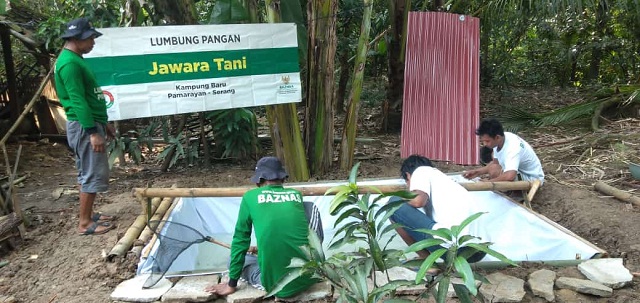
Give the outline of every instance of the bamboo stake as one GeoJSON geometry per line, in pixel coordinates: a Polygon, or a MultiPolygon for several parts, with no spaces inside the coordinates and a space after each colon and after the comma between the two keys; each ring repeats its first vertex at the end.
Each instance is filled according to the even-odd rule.
{"type": "Polygon", "coordinates": [[[531,187],[528,192],[526,196],[527,201],[531,202],[532,201],[534,196],[541,185],[541,181],[539,180],[533,180],[532,183],[531,187]]]}
{"type": "MultiPolygon", "coordinates": [[[[149,225],[149,222],[147,225],[134,242],[133,247],[131,250],[137,257],[139,257],[143,247],[149,240],[154,234],[154,230],[158,230],[163,227],[157,225],[149,225]]],[[[165,214],[167,210],[171,207],[174,201],[174,198],[168,197],[163,199],[158,208],[150,220],[153,221],[157,221],[161,219],[165,214]]]]}
{"type": "MultiPolygon", "coordinates": [[[[140,195],[144,197],[240,197],[247,191],[256,187],[230,187],[228,188],[134,188],[133,192],[135,196],[140,195]]],[[[497,191],[520,190],[528,190],[532,188],[533,182],[527,181],[516,181],[512,182],[489,182],[459,183],[469,191],[497,191]]],[[[287,187],[297,189],[305,196],[323,196],[327,190],[335,186],[322,185],[314,186],[295,185],[287,187]]],[[[392,185],[362,186],[359,193],[389,193],[408,189],[403,185],[392,185]]]]}
{"type": "Polygon", "coordinates": [[[595,189],[599,191],[608,195],[611,195],[620,200],[624,202],[630,203],[640,208],[640,198],[633,195],[629,193],[616,188],[606,184],[604,182],[598,181],[594,186],[595,189]]]}
{"type": "MultiPolygon", "coordinates": [[[[113,261],[115,257],[119,257],[124,255],[132,245],[146,226],[147,220],[147,215],[144,213],[138,216],[122,238],[120,239],[112,249],[107,256],[107,261],[113,261]]],[[[162,200],[162,198],[156,197],[151,202],[151,213],[155,212],[162,200]]]]}
{"type": "MultiPolygon", "coordinates": [[[[145,248],[142,254],[142,258],[144,259],[148,258],[149,255],[154,245],[157,240],[157,234],[153,234],[153,236],[150,242],[149,241],[149,245],[145,246],[145,248]]],[[[171,214],[178,203],[173,203],[170,207],[165,213],[161,220],[162,222],[158,225],[157,230],[161,230],[171,214]]]]}
{"type": "Polygon", "coordinates": [[[5,159],[7,172],[9,176],[9,185],[7,193],[7,199],[11,199],[13,210],[21,221],[22,221],[18,227],[19,232],[22,239],[24,239],[26,232],[21,208],[18,196],[13,189],[14,186],[13,183],[17,174],[17,169],[22,149],[22,145],[19,146],[16,156],[16,160],[14,164],[13,172],[11,171],[11,167],[8,156],[6,146],[3,142],[1,145],[5,159]]]}

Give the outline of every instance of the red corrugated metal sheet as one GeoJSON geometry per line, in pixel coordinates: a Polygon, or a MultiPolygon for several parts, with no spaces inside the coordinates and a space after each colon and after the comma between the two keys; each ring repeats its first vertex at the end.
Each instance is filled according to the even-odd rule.
{"type": "Polygon", "coordinates": [[[479,19],[456,14],[429,12],[411,12],[409,16],[406,55],[401,144],[401,157],[418,154],[437,160],[450,161],[459,164],[478,164],[479,160],[478,149],[479,145],[475,130],[479,122],[479,19]]]}

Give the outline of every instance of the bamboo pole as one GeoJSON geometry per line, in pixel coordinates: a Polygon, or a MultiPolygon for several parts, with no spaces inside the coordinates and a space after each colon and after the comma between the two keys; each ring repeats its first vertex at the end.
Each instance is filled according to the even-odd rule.
{"type": "MultiPolygon", "coordinates": [[[[256,187],[230,187],[228,188],[133,188],[133,194],[137,196],[140,195],[144,197],[240,197],[247,191],[256,187]]],[[[497,191],[520,190],[528,190],[532,188],[533,182],[527,181],[516,181],[514,182],[487,182],[461,183],[459,184],[469,191],[497,191]]],[[[389,193],[408,189],[403,185],[391,185],[363,186],[359,189],[361,194],[368,193],[389,193]]],[[[327,190],[335,186],[335,184],[330,186],[326,185],[312,186],[299,185],[287,187],[294,188],[302,192],[304,196],[323,196],[327,190]]]]}
{"type": "Polygon", "coordinates": [[[536,179],[537,180],[532,181],[532,183],[531,187],[526,195],[527,201],[531,202],[538,189],[539,189],[541,185],[541,181],[536,179]]]}
{"type": "MultiPolygon", "coordinates": [[[[154,234],[154,230],[158,230],[162,228],[162,226],[158,226],[158,224],[151,225],[148,223],[144,230],[140,234],[137,239],[133,244],[133,248],[130,250],[138,257],[139,257],[143,247],[149,240],[154,234]]],[[[171,207],[173,203],[175,198],[169,197],[165,197],[162,201],[154,214],[149,221],[159,221],[165,214],[167,210],[171,207]]]]}
{"type": "Polygon", "coordinates": [[[640,198],[629,193],[621,190],[609,185],[605,184],[604,182],[598,181],[594,186],[595,189],[599,191],[608,195],[611,195],[620,200],[626,202],[633,204],[635,206],[640,207],[640,198]]]}
{"type": "MultiPolygon", "coordinates": [[[[133,223],[126,232],[124,236],[120,239],[112,249],[107,256],[107,261],[113,261],[115,257],[123,256],[147,225],[147,213],[142,213],[137,217],[133,223]]],[[[150,203],[151,213],[155,212],[162,200],[163,199],[159,197],[155,197],[150,203]]]]}
{"type": "MultiPolygon", "coordinates": [[[[153,236],[151,240],[147,246],[145,246],[144,250],[142,253],[142,258],[144,259],[148,258],[149,255],[154,245],[157,240],[157,234],[153,234],[153,236]]],[[[157,230],[161,230],[176,206],[177,204],[178,203],[173,203],[170,207],[165,213],[161,220],[162,222],[158,225],[157,230]]]]}

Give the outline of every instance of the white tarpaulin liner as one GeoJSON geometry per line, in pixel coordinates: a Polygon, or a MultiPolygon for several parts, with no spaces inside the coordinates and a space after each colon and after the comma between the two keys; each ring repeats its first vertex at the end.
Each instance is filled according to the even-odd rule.
{"type": "MultiPolygon", "coordinates": [[[[588,259],[603,251],[562,227],[497,193],[488,191],[475,191],[471,193],[481,211],[485,212],[470,229],[471,234],[494,244],[490,247],[503,254],[508,258],[515,261],[538,261],[588,259]]],[[[210,197],[181,198],[168,220],[187,225],[201,232],[202,234],[227,243],[231,242],[241,198],[237,197],[214,198],[210,197]]],[[[206,242],[192,246],[183,252],[174,262],[167,273],[168,276],[174,275],[221,272],[227,269],[229,250],[214,244],[206,242]]],[[[324,243],[326,249],[334,236],[334,224],[337,217],[329,215],[329,207],[332,196],[306,196],[303,200],[314,202],[320,211],[325,238],[324,243]]],[[[160,242],[156,241],[148,258],[140,260],[138,274],[150,271],[154,255],[160,242]]],[[[359,181],[358,186],[388,184],[404,184],[402,179],[389,180],[359,181]]],[[[408,246],[398,237],[390,244],[390,248],[404,249],[408,246]]],[[[487,255],[482,261],[495,261],[496,259],[487,255]]],[[[354,246],[340,248],[344,251],[354,250],[354,246]]],[[[308,187],[315,185],[303,184],[308,187]]],[[[383,198],[381,202],[387,202],[383,198]]]]}

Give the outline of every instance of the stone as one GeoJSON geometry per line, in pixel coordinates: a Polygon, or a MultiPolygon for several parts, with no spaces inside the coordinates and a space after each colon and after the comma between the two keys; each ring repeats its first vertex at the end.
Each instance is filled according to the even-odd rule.
{"type": "Polygon", "coordinates": [[[612,295],[613,289],[593,281],[580,279],[570,278],[565,277],[561,277],[556,280],[556,286],[559,288],[571,289],[579,293],[589,294],[602,297],[611,297],[612,295]]]}
{"type": "Polygon", "coordinates": [[[331,285],[327,282],[321,282],[311,286],[310,288],[299,294],[295,296],[288,298],[282,299],[283,301],[290,302],[309,302],[318,300],[322,300],[331,296],[332,294],[331,289],[331,285]]]}
{"type": "Polygon", "coordinates": [[[15,297],[11,296],[6,296],[0,295],[0,303],[16,303],[17,301],[15,297]]]}
{"type": "MultiPolygon", "coordinates": [[[[243,281],[238,281],[237,289],[235,293],[226,296],[226,303],[250,303],[255,302],[259,299],[264,297],[267,293],[263,290],[258,289],[253,287],[249,285],[243,281]]],[[[221,283],[227,283],[228,278],[221,281],[221,283]]]]}
{"type": "MultiPolygon", "coordinates": [[[[411,281],[415,281],[417,273],[413,271],[403,267],[395,267],[388,269],[388,272],[390,280],[387,277],[385,273],[378,271],[375,272],[376,277],[376,281],[379,286],[381,286],[389,283],[389,281],[405,280],[411,281]]],[[[424,293],[426,290],[426,282],[420,284],[408,286],[403,286],[396,289],[396,294],[401,295],[416,295],[424,293]]],[[[374,288],[372,280],[368,278],[367,282],[370,292],[374,288]]]]}
{"type": "MultiPolygon", "coordinates": [[[[447,293],[447,297],[450,298],[457,298],[457,295],[453,286],[453,284],[457,284],[464,285],[464,281],[460,278],[452,278],[449,285],[447,293]]],[[[481,286],[482,282],[478,280],[475,280],[476,289],[477,288],[479,288],[481,286]]],[[[436,290],[438,286],[436,284],[436,290]]]]}
{"type": "Polygon", "coordinates": [[[590,280],[604,285],[614,289],[618,289],[631,284],[633,277],[629,270],[623,266],[623,259],[619,258],[603,258],[601,259],[594,259],[583,262],[578,265],[578,269],[590,280]]]}
{"type": "Polygon", "coordinates": [[[524,284],[524,280],[497,272],[486,276],[487,280],[491,283],[487,284],[486,283],[481,286],[480,291],[485,298],[485,302],[490,302],[494,303],[501,302],[521,302],[525,295],[524,284]]]}
{"type": "Polygon", "coordinates": [[[169,291],[162,296],[162,302],[207,302],[217,297],[216,295],[205,291],[205,288],[211,285],[217,284],[219,280],[219,275],[207,275],[205,276],[196,276],[184,277],[177,282],[169,291]]]}
{"type": "Polygon", "coordinates": [[[134,302],[152,302],[157,301],[172,287],[172,283],[168,279],[163,278],[155,285],[151,288],[147,289],[143,289],[142,287],[149,276],[149,274],[143,274],[122,282],[117,286],[110,296],[111,300],[117,301],[134,302]]]}
{"type": "Polygon", "coordinates": [[[553,302],[555,300],[554,287],[555,280],[556,276],[556,272],[546,269],[541,269],[530,274],[528,282],[533,294],[536,296],[543,298],[549,302],[553,302]]]}

